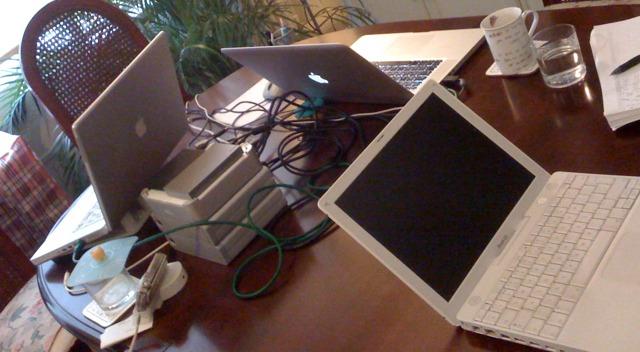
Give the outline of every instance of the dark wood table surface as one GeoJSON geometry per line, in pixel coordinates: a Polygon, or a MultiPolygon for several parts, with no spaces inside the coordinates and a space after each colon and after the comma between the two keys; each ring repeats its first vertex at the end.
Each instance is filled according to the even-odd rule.
{"type": "MultiPolygon", "coordinates": [[[[485,351],[528,350],[522,346],[470,333],[450,325],[342,230],[338,228],[315,244],[286,254],[284,269],[276,287],[268,296],[246,301],[235,298],[231,290],[231,280],[239,260],[227,267],[182,254],[174,254],[184,265],[190,276],[185,289],[156,312],[155,326],[139,338],[139,350],[248,351],[398,351],[485,351]]],[[[490,78],[483,74],[493,61],[485,43],[458,72],[467,81],[462,101],[548,171],[564,171],[640,175],[640,123],[632,124],[612,133],[604,118],[600,87],[588,41],[593,26],[640,15],[640,6],[625,5],[540,12],[539,29],[555,23],[575,24],[588,71],[584,83],[570,88],[554,90],[545,86],[539,73],[519,78],[490,78]]],[[[74,334],[93,345],[97,342],[101,329],[84,319],[80,312],[89,301],[87,295],[72,297],[65,293],[61,285],[62,273],[71,265],[58,265],[48,262],[38,267],[38,282],[47,305],[58,321],[74,334]]],[[[336,32],[308,40],[308,42],[337,42],[349,44],[364,34],[478,27],[481,17],[383,24],[336,32]]],[[[201,100],[209,107],[219,107],[231,102],[259,78],[253,73],[243,68],[205,92],[201,100]]],[[[276,225],[276,233],[298,233],[312,224],[321,216],[313,208],[288,215],[276,225]]],[[[268,258],[255,267],[246,280],[247,287],[257,287],[273,268],[274,260],[268,258]]],[[[343,107],[354,112],[371,111],[375,107],[352,104],[343,107]]],[[[245,257],[265,244],[255,240],[240,256],[245,257]]]]}

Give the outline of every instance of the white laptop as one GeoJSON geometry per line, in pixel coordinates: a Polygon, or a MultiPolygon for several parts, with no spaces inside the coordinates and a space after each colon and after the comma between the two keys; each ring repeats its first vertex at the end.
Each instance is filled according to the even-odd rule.
{"type": "Polygon", "coordinates": [[[148,217],[148,213],[139,207],[138,198],[141,190],[149,185],[150,180],[160,169],[187,130],[182,99],[166,34],[161,32],[123,71],[74,123],[72,128],[92,185],[80,195],[58,221],[43,243],[31,258],[32,263],[39,264],[45,261],[72,252],[79,239],[89,244],[121,235],[133,234],[138,231],[148,217]]]}
{"type": "Polygon", "coordinates": [[[433,80],[429,82],[380,133],[319,201],[319,207],[448,321],[471,331],[551,351],[634,351],[640,346],[640,229],[640,207],[636,201],[640,188],[640,178],[558,172],[551,175],[433,80]]]}
{"type": "Polygon", "coordinates": [[[312,97],[318,97],[333,101],[404,104],[421,88],[428,77],[440,82],[444,77],[457,69],[475,50],[482,43],[483,35],[481,29],[468,29],[422,32],[418,33],[400,33],[362,36],[350,47],[340,44],[305,44],[282,46],[223,48],[222,52],[241,64],[253,70],[278,86],[285,92],[300,91],[312,97]]]}

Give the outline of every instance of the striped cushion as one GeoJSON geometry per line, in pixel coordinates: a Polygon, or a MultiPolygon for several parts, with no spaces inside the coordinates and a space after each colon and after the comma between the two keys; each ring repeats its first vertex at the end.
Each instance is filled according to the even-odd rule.
{"type": "Polygon", "coordinates": [[[10,141],[6,143],[0,143],[0,226],[27,257],[31,256],[42,242],[59,217],[68,207],[70,203],[68,198],[34,155],[22,138],[13,136],[0,132],[0,142],[10,141]]]}

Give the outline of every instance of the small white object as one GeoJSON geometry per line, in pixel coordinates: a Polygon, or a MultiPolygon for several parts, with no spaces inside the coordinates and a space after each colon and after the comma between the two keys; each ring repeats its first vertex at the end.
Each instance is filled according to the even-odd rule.
{"type": "Polygon", "coordinates": [[[500,69],[495,62],[487,69],[487,70],[485,74],[488,76],[512,77],[517,76],[524,76],[529,75],[534,73],[538,70],[538,66],[537,63],[530,67],[522,70],[519,72],[511,74],[503,74],[500,69]]]}
{"type": "Polygon", "coordinates": [[[112,310],[106,312],[100,308],[98,304],[93,300],[83,309],[82,313],[86,318],[94,322],[103,327],[107,327],[111,325],[121,317],[135,302],[135,300],[132,300],[128,303],[119,308],[112,310]]]}
{"type": "Polygon", "coordinates": [[[244,154],[249,153],[252,149],[253,148],[251,143],[243,143],[241,144],[241,148],[244,154]]]}
{"type": "MultiPolygon", "coordinates": [[[[177,294],[185,285],[187,281],[188,277],[187,273],[181,263],[176,261],[171,263],[167,264],[167,268],[161,285],[159,289],[160,301],[161,306],[162,302],[171,298],[177,294]]],[[[157,306],[156,309],[160,307],[160,306],[157,306]]]]}

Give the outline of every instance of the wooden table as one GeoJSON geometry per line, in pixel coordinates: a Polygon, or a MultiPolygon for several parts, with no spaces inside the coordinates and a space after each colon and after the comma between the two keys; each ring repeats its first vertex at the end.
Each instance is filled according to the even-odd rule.
{"type": "MultiPolygon", "coordinates": [[[[177,254],[191,276],[186,288],[157,311],[155,327],[141,336],[138,347],[142,350],[245,351],[333,351],[338,350],[398,351],[484,351],[527,350],[521,346],[466,332],[450,325],[342,230],[337,229],[316,244],[287,254],[283,273],[271,295],[256,300],[240,301],[231,294],[231,279],[238,260],[226,267],[185,255],[177,254]]],[[[458,72],[467,82],[463,102],[550,172],[560,170],[582,172],[640,175],[640,124],[631,125],[613,133],[605,121],[599,84],[590,47],[588,43],[592,26],[640,15],[640,6],[612,6],[541,12],[539,29],[554,23],[570,23],[576,26],[588,71],[584,83],[567,89],[555,90],[546,87],[539,74],[517,78],[489,78],[483,74],[492,61],[488,47],[484,44],[458,72]]],[[[61,279],[65,266],[49,262],[38,267],[38,281],[47,305],[60,323],[83,340],[95,344],[101,330],[83,318],[80,312],[89,299],[85,296],[71,297],[62,290],[61,279]]],[[[308,42],[338,42],[349,44],[363,34],[477,27],[481,17],[384,24],[337,32],[308,40],[308,42]]],[[[229,103],[259,78],[244,68],[210,89],[202,96],[206,106],[219,107],[229,103]]],[[[276,232],[290,233],[306,227],[319,216],[314,211],[303,211],[289,216],[278,224],[276,232]]],[[[247,279],[256,284],[274,267],[268,260],[255,267],[259,274],[247,279]]],[[[348,110],[371,111],[372,107],[349,104],[348,110]]],[[[243,256],[264,244],[255,240],[243,256]]]]}

